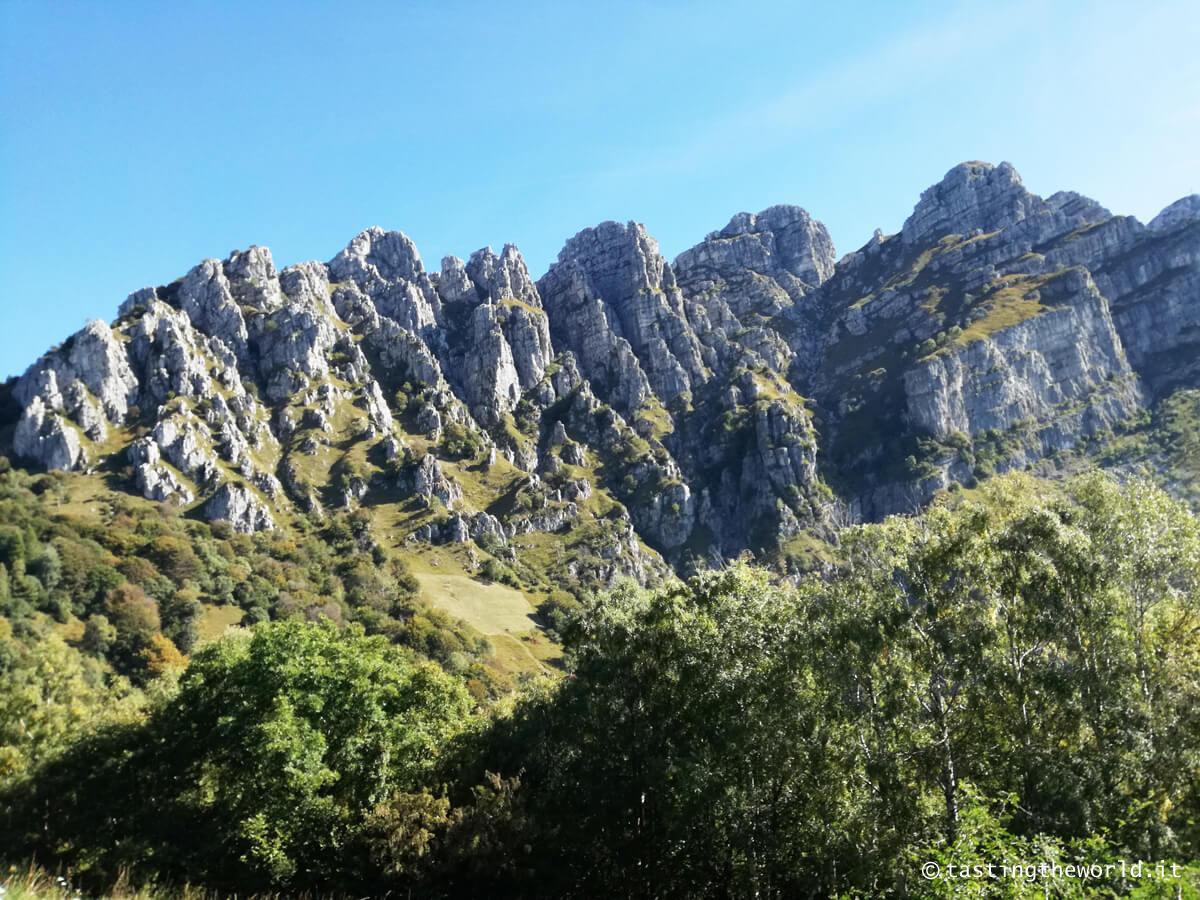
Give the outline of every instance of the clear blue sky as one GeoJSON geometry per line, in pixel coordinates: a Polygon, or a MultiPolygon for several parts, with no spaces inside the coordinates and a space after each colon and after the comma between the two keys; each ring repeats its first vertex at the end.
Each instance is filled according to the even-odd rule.
{"type": "Polygon", "coordinates": [[[0,376],[20,372],[42,351],[94,317],[111,318],[128,291],[177,277],[201,259],[254,243],[271,246],[278,264],[329,258],[363,227],[376,224],[410,233],[433,269],[442,255],[515,241],[539,276],[568,236],[603,219],[642,220],[671,258],[738,211],[798,203],[829,225],[840,254],[860,246],[876,227],[896,231],[923,189],[962,159],[1010,160],[1037,193],[1073,188],[1144,220],[1172,200],[1200,189],[1200,3],[1178,2],[828,3],[746,0],[736,2],[358,3],[23,2],[0,0],[0,376]]]}

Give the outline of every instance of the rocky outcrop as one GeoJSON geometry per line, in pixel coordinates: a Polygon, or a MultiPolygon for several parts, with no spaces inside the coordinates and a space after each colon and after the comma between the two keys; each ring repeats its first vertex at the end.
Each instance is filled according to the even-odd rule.
{"type": "Polygon", "coordinates": [[[178,307],[187,315],[193,326],[205,334],[221,341],[238,356],[244,358],[247,350],[248,334],[246,324],[240,308],[234,298],[222,264],[217,260],[209,258],[194,268],[184,277],[175,294],[178,307]]]}
{"type": "Polygon", "coordinates": [[[445,475],[437,459],[432,454],[425,454],[416,464],[407,477],[411,492],[421,499],[426,505],[431,504],[434,499],[439,500],[445,507],[451,507],[462,498],[461,486],[445,475]]]}
{"type": "Polygon", "coordinates": [[[506,300],[516,300],[540,309],[541,303],[536,286],[529,272],[524,259],[515,245],[506,244],[498,257],[489,246],[476,251],[465,266],[466,273],[479,296],[489,298],[495,302],[506,300]]]}
{"type": "Polygon", "coordinates": [[[237,533],[248,533],[274,529],[275,523],[268,507],[250,488],[240,484],[225,483],[200,508],[201,515],[208,521],[226,521],[237,533]]]}
{"type": "Polygon", "coordinates": [[[583,231],[568,241],[549,271],[537,285],[551,319],[551,333],[557,346],[573,351],[585,376],[597,386],[597,395],[627,414],[639,408],[651,388],[661,401],[669,403],[707,377],[701,348],[684,309],[683,296],[676,283],[674,272],[658,252],[658,245],[639,224],[607,222],[583,231]]]}
{"type": "Polygon", "coordinates": [[[496,425],[504,413],[512,410],[519,399],[521,391],[520,378],[515,365],[511,347],[500,326],[495,305],[487,301],[476,307],[471,317],[468,339],[463,343],[467,350],[461,364],[463,390],[470,410],[476,420],[486,425],[496,425]]]}
{"type": "Polygon", "coordinates": [[[327,378],[329,373],[328,355],[336,340],[327,272],[317,263],[307,263],[285,269],[280,275],[280,286],[287,299],[285,305],[257,322],[255,338],[259,350],[258,367],[266,385],[265,393],[268,400],[279,402],[303,389],[307,384],[327,378]]]}
{"type": "Polygon", "coordinates": [[[445,307],[448,336],[444,353],[448,370],[457,374],[457,383],[474,418],[485,426],[496,426],[515,406],[522,392],[539,382],[553,354],[548,320],[523,258],[513,245],[506,245],[499,257],[488,247],[475,252],[466,264],[456,257],[445,257],[436,285],[445,307]]]}
{"type": "Polygon", "coordinates": [[[14,387],[14,397],[25,407],[39,397],[47,409],[65,413],[81,426],[91,440],[102,441],[106,434],[106,423],[123,424],[138,395],[138,381],[130,365],[126,349],[105,322],[93,321],[66,341],[60,348],[45,355],[27,371],[14,387]]]}
{"type": "Polygon", "coordinates": [[[366,408],[372,428],[377,435],[390,435],[393,427],[393,417],[385,397],[377,381],[370,379],[363,390],[363,402],[366,408]]]}
{"type": "Polygon", "coordinates": [[[1119,219],[1097,230],[1107,237],[1104,252],[1096,252],[1083,262],[1091,268],[1101,292],[1111,301],[1114,321],[1132,365],[1155,394],[1162,396],[1175,387],[1200,383],[1200,251],[1200,202],[1195,195],[1169,207],[1144,230],[1135,220],[1119,219]]]}
{"type": "Polygon", "coordinates": [[[436,325],[440,318],[440,300],[432,280],[425,271],[415,244],[401,232],[388,232],[374,226],[362,232],[328,264],[328,277],[331,282],[351,282],[372,300],[379,313],[391,319],[410,332],[420,333],[436,325]]]}
{"type": "Polygon", "coordinates": [[[172,465],[199,485],[214,487],[221,479],[222,468],[213,447],[213,437],[206,423],[189,411],[181,409],[178,413],[159,421],[151,435],[154,446],[172,465]]]}
{"type": "Polygon", "coordinates": [[[1029,290],[1022,300],[1046,308],[1021,322],[953,348],[946,348],[905,373],[904,385],[907,413],[915,429],[942,439],[959,433],[971,436],[988,431],[1004,432],[1021,423],[1040,432],[1042,455],[1070,447],[1103,428],[1109,428],[1141,409],[1141,389],[1126,359],[1106,302],[1085,269],[1069,269],[1029,290]]]}
{"type": "Polygon", "coordinates": [[[14,433],[13,448],[18,456],[32,461],[48,469],[70,470],[80,468],[88,461],[78,434],[73,426],[54,410],[48,408],[41,396],[34,396],[25,407],[14,433]]]}
{"type": "Polygon", "coordinates": [[[1000,468],[1027,465],[1138,414],[1157,392],[1196,379],[1194,311],[1196,240],[1187,201],[1151,230],[1129,217],[1116,217],[1087,197],[1065,191],[1044,199],[1027,191],[1009,164],[965,163],[923,194],[899,235],[878,234],[862,248],[839,261],[832,277],[773,318],[793,354],[787,373],[794,386],[814,399],[823,416],[826,460],[853,506],[873,518],[926,502],[934,490],[975,475],[942,457],[918,458],[924,437],[995,443],[997,433],[1015,432],[1003,446],[1000,468]],[[904,473],[894,463],[916,453],[915,469],[904,473]]]}
{"type": "Polygon", "coordinates": [[[1149,230],[1153,232],[1170,232],[1195,223],[1200,222],[1200,194],[1192,194],[1171,204],[1160,212],[1148,225],[1149,230]]]}
{"type": "Polygon", "coordinates": [[[688,298],[703,300],[712,321],[720,324],[726,320],[726,310],[739,321],[752,313],[770,317],[822,284],[833,274],[835,263],[834,247],[825,226],[815,220],[803,209],[793,206],[775,206],[756,214],[742,213],[735,215],[724,229],[709,234],[702,243],[678,255],[672,267],[688,298]]]}
{"type": "Polygon", "coordinates": [[[158,443],[149,436],[138,440],[131,444],[128,453],[130,462],[134,467],[134,476],[137,487],[145,498],[160,501],[174,500],[184,505],[189,504],[194,500],[194,494],[179,476],[168,466],[164,464],[158,443]]]}
{"type": "Polygon", "coordinates": [[[968,162],[955,167],[937,184],[923,192],[912,214],[905,222],[901,234],[904,243],[910,246],[930,244],[949,234],[968,234],[994,231],[1019,223],[1039,209],[1041,201],[1026,190],[1017,171],[1008,162],[996,166],[981,162],[968,162]]]}
{"type": "Polygon", "coordinates": [[[270,251],[266,248],[254,245],[244,251],[234,251],[223,264],[223,271],[228,280],[231,293],[239,306],[249,315],[273,312],[285,303],[279,284],[277,271],[270,251]]]}

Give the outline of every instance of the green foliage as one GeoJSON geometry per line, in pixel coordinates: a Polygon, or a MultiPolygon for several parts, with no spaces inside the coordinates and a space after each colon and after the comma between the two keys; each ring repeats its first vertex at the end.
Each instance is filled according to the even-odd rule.
{"type": "Polygon", "coordinates": [[[59,637],[52,634],[21,640],[14,638],[12,624],[0,617],[0,786],[15,782],[55,756],[97,724],[133,715],[137,703],[136,696],[124,680],[106,686],[98,663],[75,652],[59,637]]]}
{"type": "MultiPolygon", "coordinates": [[[[744,564],[647,591],[628,584],[581,602],[559,589],[540,608],[565,641],[567,678],[529,686],[516,703],[478,712],[466,685],[474,673],[454,630],[398,588],[412,576],[374,543],[365,514],[338,516],[323,531],[327,568],[317,573],[305,541],[293,535],[222,538],[195,530],[196,587],[174,585],[167,602],[131,580],[111,588],[82,631],[86,656],[50,634],[45,615],[25,613],[0,644],[0,750],[11,774],[0,794],[0,844],[15,854],[69,865],[100,885],[127,867],[138,877],[200,882],[215,888],[435,896],[1080,896],[1191,890],[1187,883],[1148,885],[1111,878],[1090,885],[1059,877],[967,883],[921,878],[923,865],[1196,860],[1200,850],[1200,523],[1155,486],[1091,476],[1056,486],[1011,475],[945,499],[919,516],[844,529],[821,571],[787,586],[744,564]],[[199,649],[178,681],[164,628],[215,584],[214,566],[246,592],[278,592],[258,606],[281,618],[199,649]],[[145,699],[105,668],[102,655],[122,664],[138,640],[145,699]],[[122,689],[145,712],[108,724],[98,710],[122,689]],[[317,601],[362,620],[361,626],[305,621],[317,601]],[[397,642],[447,662],[440,669],[397,642]],[[34,714],[42,691],[54,701],[34,714]]],[[[24,567],[48,542],[36,522],[11,523],[21,534],[12,572],[53,593],[24,567]]],[[[141,521],[103,544],[119,563],[127,547],[143,547],[173,526],[141,521]]],[[[146,584],[165,574],[122,567],[146,584]]],[[[957,435],[943,449],[971,452],[957,435]]]]}
{"type": "Polygon", "coordinates": [[[111,496],[102,522],[57,511],[46,490],[35,490],[48,476],[33,477],[9,468],[0,474],[0,555],[8,562],[0,562],[0,614],[26,622],[43,610],[65,624],[75,617],[84,620],[81,648],[110,662],[114,669],[142,684],[152,677],[147,660],[173,656],[173,647],[187,654],[197,646],[199,621],[205,604],[241,606],[247,624],[285,618],[322,618],[341,623],[356,621],[400,644],[434,653],[445,664],[452,653],[465,654],[474,666],[487,654],[486,643],[461,623],[432,613],[418,597],[419,587],[404,561],[392,557],[373,537],[369,515],[361,511],[333,516],[322,530],[309,535],[291,530],[251,536],[237,535],[221,523],[210,525],[160,515],[153,506],[111,496]],[[172,646],[153,640],[160,633],[172,646]]]}
{"type": "Polygon", "coordinates": [[[1194,859],[1198,849],[1200,710],[1200,538],[1195,518],[1159,491],[1141,483],[1120,487],[1096,475],[1057,493],[1023,479],[996,480],[974,499],[843,533],[836,576],[811,578],[792,591],[771,585],[763,574],[739,568],[650,594],[629,587],[585,606],[566,634],[572,676],[556,694],[526,702],[489,765],[521,769],[537,843],[555,864],[537,872],[554,894],[585,878],[592,890],[629,893],[630,883],[643,883],[646,895],[864,894],[899,891],[914,872],[909,854],[937,847],[1049,852],[1106,831],[1107,858],[1194,859]],[[990,804],[1005,812],[1002,826],[980,830],[990,804]]]}
{"type": "Polygon", "coordinates": [[[481,437],[477,432],[465,425],[453,422],[447,422],[443,429],[443,434],[440,446],[440,452],[447,458],[454,460],[475,459],[483,452],[484,445],[481,437]]]}
{"type": "Polygon", "coordinates": [[[551,592],[547,599],[538,605],[538,613],[546,624],[548,633],[560,640],[573,617],[579,614],[582,608],[578,600],[568,592],[560,590],[556,590],[551,592]]]}
{"type": "Polygon", "coordinates": [[[24,812],[9,822],[9,838],[37,850],[42,827],[56,830],[55,848],[81,868],[112,877],[122,865],[153,865],[172,876],[202,875],[209,883],[256,889],[326,882],[333,871],[347,872],[361,848],[372,812],[402,794],[419,790],[455,737],[472,723],[472,703],[462,683],[428,663],[409,658],[380,638],[323,624],[289,622],[262,626],[251,635],[225,639],[199,651],[180,682],[178,693],[143,724],[131,725],[107,738],[108,755],[97,761],[93,744],[61,758],[45,772],[41,783],[14,795],[24,812]],[[93,807],[97,797],[114,798],[125,785],[141,786],[136,802],[112,800],[114,807],[93,807]],[[40,809],[38,787],[54,792],[57,810],[51,819],[28,811],[40,809]],[[89,791],[61,791],[68,783],[85,784],[89,791]],[[97,828],[108,833],[92,846],[97,828]]]}
{"type": "Polygon", "coordinates": [[[1200,390],[1177,390],[1157,403],[1152,414],[1126,428],[1123,432],[1102,443],[1096,455],[1105,465],[1144,469],[1172,493],[1189,502],[1194,510],[1200,507],[1200,390]]]}
{"type": "Polygon", "coordinates": [[[334,631],[333,627],[283,623],[258,629],[252,638],[224,641],[199,654],[182,681],[179,697],[163,714],[161,724],[176,743],[177,764],[195,780],[185,802],[205,819],[221,823],[233,837],[212,840],[233,840],[254,882],[286,884],[304,866],[317,866],[322,856],[344,846],[366,812],[398,791],[415,789],[452,736],[467,724],[470,702],[463,687],[430,665],[406,662],[381,639],[334,631]]]}
{"type": "Polygon", "coordinates": [[[506,584],[515,588],[521,588],[520,581],[509,567],[494,557],[488,557],[482,567],[480,573],[486,580],[506,584]]]}

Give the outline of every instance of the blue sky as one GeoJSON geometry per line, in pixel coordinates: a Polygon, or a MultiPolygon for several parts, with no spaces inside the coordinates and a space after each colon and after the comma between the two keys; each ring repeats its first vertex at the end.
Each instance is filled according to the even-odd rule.
{"type": "Polygon", "coordinates": [[[1200,185],[1200,8],[1196,1],[809,4],[772,0],[702,3],[354,3],[0,2],[0,376],[21,372],[42,351],[95,317],[111,318],[127,292],[176,278],[201,259],[254,243],[270,246],[278,264],[329,258],[360,229],[374,223],[411,234],[431,269],[445,253],[464,255],[485,244],[517,243],[539,276],[568,236],[603,219],[643,221],[671,258],[740,211],[796,202],[829,226],[840,254],[860,246],[876,227],[896,231],[923,189],[962,159],[1010,160],[1037,193],[1073,188],[1143,220],[1200,185]]]}

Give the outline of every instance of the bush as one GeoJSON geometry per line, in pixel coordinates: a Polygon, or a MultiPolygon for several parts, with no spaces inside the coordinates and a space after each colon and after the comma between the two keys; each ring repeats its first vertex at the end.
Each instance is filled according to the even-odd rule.
{"type": "Polygon", "coordinates": [[[465,426],[458,423],[449,422],[444,425],[441,446],[441,451],[444,456],[452,460],[474,459],[482,453],[484,445],[481,438],[477,433],[465,426]]]}
{"type": "Polygon", "coordinates": [[[566,628],[572,617],[580,611],[581,605],[575,597],[563,590],[554,590],[537,608],[538,613],[548,633],[556,640],[561,641],[566,628]]]}
{"type": "Polygon", "coordinates": [[[480,573],[486,580],[505,584],[517,588],[521,587],[520,581],[512,570],[494,557],[490,557],[484,562],[480,573]]]}

